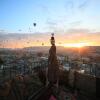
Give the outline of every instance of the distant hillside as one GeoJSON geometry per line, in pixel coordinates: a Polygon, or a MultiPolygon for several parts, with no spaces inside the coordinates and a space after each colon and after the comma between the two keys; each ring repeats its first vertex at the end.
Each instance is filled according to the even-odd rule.
{"type": "MultiPolygon", "coordinates": [[[[62,46],[58,46],[56,47],[57,51],[57,54],[62,54],[63,55],[68,54],[77,53],[78,52],[78,48],[67,48],[62,46]]],[[[35,52],[39,52],[48,53],[50,48],[50,46],[39,46],[37,47],[27,47],[22,50],[26,51],[35,52]]]]}
{"type": "MultiPolygon", "coordinates": [[[[62,46],[58,46],[56,48],[57,50],[57,54],[61,53],[59,54],[65,54],[63,55],[68,54],[69,55],[74,53],[78,53],[80,49],[80,51],[86,53],[87,52],[100,53],[100,46],[90,46],[84,47],[81,49],[73,47],[75,48],[67,48],[62,46]]],[[[7,52],[9,51],[10,52],[14,51],[18,51],[22,50],[20,51],[32,52],[36,53],[39,52],[48,53],[50,48],[50,46],[37,46],[33,47],[26,47],[22,49],[14,49],[4,48],[0,48],[0,53],[5,52],[9,53],[7,52]]]]}

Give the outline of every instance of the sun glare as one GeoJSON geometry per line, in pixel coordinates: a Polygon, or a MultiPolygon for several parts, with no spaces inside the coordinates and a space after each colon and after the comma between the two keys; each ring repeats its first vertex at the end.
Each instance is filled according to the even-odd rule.
{"type": "Polygon", "coordinates": [[[87,45],[86,43],[68,43],[70,44],[65,44],[62,46],[67,47],[75,47],[79,48],[83,47],[87,45]]]}

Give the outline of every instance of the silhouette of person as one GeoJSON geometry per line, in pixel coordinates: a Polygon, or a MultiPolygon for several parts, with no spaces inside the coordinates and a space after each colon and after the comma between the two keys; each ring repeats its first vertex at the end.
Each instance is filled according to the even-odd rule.
{"type": "Polygon", "coordinates": [[[58,82],[59,70],[59,66],[56,54],[56,48],[55,43],[54,34],[52,34],[51,41],[51,45],[52,45],[49,51],[48,64],[48,73],[47,77],[48,75],[48,80],[50,84],[56,84],[58,88],[58,82]]]}

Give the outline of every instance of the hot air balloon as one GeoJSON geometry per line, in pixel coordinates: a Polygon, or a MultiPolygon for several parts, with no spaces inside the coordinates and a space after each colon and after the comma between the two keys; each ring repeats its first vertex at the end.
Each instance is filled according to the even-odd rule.
{"type": "Polygon", "coordinates": [[[42,43],[42,46],[44,46],[44,43],[42,43]]]}
{"type": "Polygon", "coordinates": [[[36,27],[36,23],[33,23],[33,26],[36,27]]]}
{"type": "Polygon", "coordinates": [[[62,44],[60,41],[59,44],[62,44]]]}

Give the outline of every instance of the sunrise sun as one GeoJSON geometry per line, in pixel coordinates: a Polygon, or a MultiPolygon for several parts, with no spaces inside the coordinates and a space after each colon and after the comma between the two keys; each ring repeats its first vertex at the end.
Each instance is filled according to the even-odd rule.
{"type": "Polygon", "coordinates": [[[79,48],[83,47],[87,45],[87,43],[70,43],[66,44],[63,44],[64,47],[75,47],[79,48]]]}

